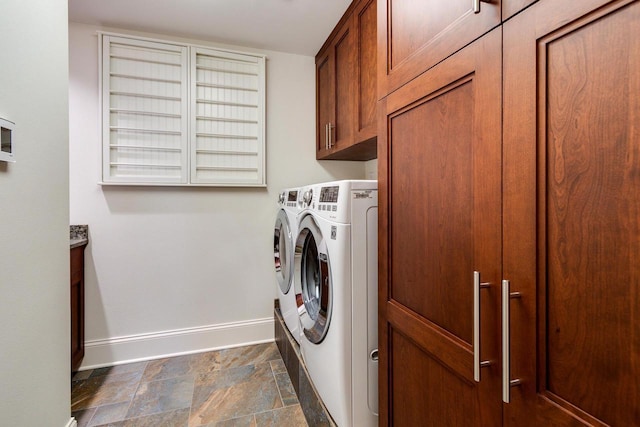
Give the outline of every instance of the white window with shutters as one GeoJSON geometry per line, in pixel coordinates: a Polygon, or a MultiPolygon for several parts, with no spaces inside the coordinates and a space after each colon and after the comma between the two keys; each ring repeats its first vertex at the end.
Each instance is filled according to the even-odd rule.
{"type": "Polygon", "coordinates": [[[133,185],[265,186],[265,57],[189,45],[103,33],[101,46],[102,122],[103,135],[102,184],[133,185]]]}

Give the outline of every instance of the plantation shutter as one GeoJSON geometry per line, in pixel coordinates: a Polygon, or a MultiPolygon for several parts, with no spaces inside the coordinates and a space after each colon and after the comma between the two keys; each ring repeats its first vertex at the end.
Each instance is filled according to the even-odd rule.
{"type": "Polygon", "coordinates": [[[196,47],[191,48],[191,107],[192,111],[191,132],[191,182],[227,185],[261,185],[265,183],[264,126],[264,95],[265,91],[264,58],[196,47]]]}
{"type": "Polygon", "coordinates": [[[103,184],[134,185],[266,186],[265,161],[265,56],[226,51],[173,42],[102,33],[102,59],[101,72],[102,96],[103,184]]]}
{"type": "Polygon", "coordinates": [[[104,35],[102,48],[103,144],[103,182],[108,183],[126,182],[131,183],[186,183],[188,159],[188,128],[187,47],[114,36],[104,35]]]}

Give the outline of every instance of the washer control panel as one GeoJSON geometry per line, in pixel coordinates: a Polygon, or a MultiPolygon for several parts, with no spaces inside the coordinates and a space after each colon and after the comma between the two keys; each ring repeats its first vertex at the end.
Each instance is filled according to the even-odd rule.
{"type": "Polygon", "coordinates": [[[297,190],[289,190],[287,194],[286,195],[286,206],[291,207],[295,208],[297,206],[298,196],[299,191],[297,190]]]}
{"type": "Polygon", "coordinates": [[[298,208],[300,190],[296,189],[288,189],[286,190],[282,190],[278,195],[278,201],[277,201],[279,205],[288,207],[293,208],[298,208]]]}

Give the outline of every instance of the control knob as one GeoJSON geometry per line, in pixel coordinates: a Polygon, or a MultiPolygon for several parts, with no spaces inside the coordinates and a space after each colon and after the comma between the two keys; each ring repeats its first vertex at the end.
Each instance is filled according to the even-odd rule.
{"type": "Polygon", "coordinates": [[[280,193],[278,197],[278,202],[279,204],[283,204],[285,200],[285,195],[284,193],[280,193]]]}
{"type": "Polygon", "coordinates": [[[313,191],[312,189],[308,189],[303,195],[303,201],[306,205],[310,205],[313,199],[313,191]]]}

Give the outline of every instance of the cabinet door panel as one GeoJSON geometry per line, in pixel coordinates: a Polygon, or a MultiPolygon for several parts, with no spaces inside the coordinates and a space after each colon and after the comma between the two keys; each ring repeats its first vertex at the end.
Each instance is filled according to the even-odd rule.
{"type": "Polygon", "coordinates": [[[333,152],[353,143],[353,134],[354,124],[353,119],[354,97],[355,59],[353,41],[353,33],[348,26],[338,37],[333,49],[334,53],[335,79],[335,107],[334,128],[330,130],[330,150],[333,152]]]}
{"type": "Polygon", "coordinates": [[[333,58],[328,52],[316,62],[316,87],[317,115],[317,133],[316,137],[317,151],[318,158],[328,154],[328,131],[327,126],[331,123],[335,123],[333,118],[334,104],[334,99],[332,95],[334,91],[333,72],[332,73],[333,58]]]}
{"type": "Polygon", "coordinates": [[[391,298],[468,343],[472,344],[472,320],[470,316],[459,316],[458,311],[471,314],[472,306],[471,280],[473,270],[474,252],[473,216],[474,211],[472,119],[475,82],[471,79],[465,79],[432,98],[392,118],[389,127],[392,134],[391,161],[392,179],[390,186],[393,212],[390,225],[392,229],[390,248],[393,255],[391,263],[391,298]]]}
{"type": "Polygon", "coordinates": [[[71,322],[70,329],[70,345],[71,371],[74,372],[78,370],[84,356],[84,246],[76,247],[70,250],[70,318],[71,322]]]}
{"type": "Polygon", "coordinates": [[[379,135],[381,209],[380,238],[380,279],[381,425],[414,425],[418,418],[434,425],[452,425],[451,420],[464,420],[467,425],[497,425],[501,419],[498,362],[482,370],[482,382],[473,381],[473,271],[480,271],[489,288],[482,291],[481,354],[484,359],[498,360],[499,348],[496,336],[499,329],[497,310],[501,257],[501,121],[501,31],[497,29],[430,70],[382,101],[379,135]],[[433,397],[431,390],[443,390],[442,394],[433,397]],[[418,384],[430,392],[418,392],[418,384]],[[411,415],[401,414],[407,406],[411,415]]]}
{"type": "Polygon", "coordinates": [[[578,7],[562,9],[560,0],[540,2],[505,24],[505,195],[504,260],[505,275],[523,295],[522,301],[512,303],[512,377],[522,378],[523,386],[513,390],[513,402],[507,406],[507,419],[515,425],[526,419],[552,425],[566,425],[569,421],[586,425],[640,425],[640,339],[640,296],[640,148],[640,103],[636,97],[640,90],[640,2],[585,1],[578,7]]]}
{"type": "Polygon", "coordinates": [[[357,50],[359,71],[358,76],[358,100],[356,104],[357,110],[356,118],[357,128],[357,141],[363,141],[376,135],[376,118],[377,92],[376,81],[377,41],[376,37],[377,23],[376,0],[370,0],[359,9],[354,12],[357,22],[355,26],[358,30],[358,46],[357,50]]]}
{"type": "Polygon", "coordinates": [[[71,283],[70,294],[71,318],[71,345],[72,367],[79,353],[81,345],[80,338],[81,340],[80,327],[79,311],[80,303],[80,282],[71,283]]]}
{"type": "Polygon", "coordinates": [[[378,0],[378,98],[383,97],[488,31],[500,23],[500,1],[482,3],[480,13],[474,13],[472,0],[378,0]]]}
{"type": "Polygon", "coordinates": [[[390,425],[403,426],[442,427],[444,418],[448,421],[446,425],[469,425],[469,419],[466,414],[478,413],[478,401],[475,397],[474,386],[471,382],[460,381],[458,377],[427,354],[413,342],[402,334],[391,328],[390,337],[390,345],[393,355],[391,399],[396,404],[392,413],[390,425]]]}

